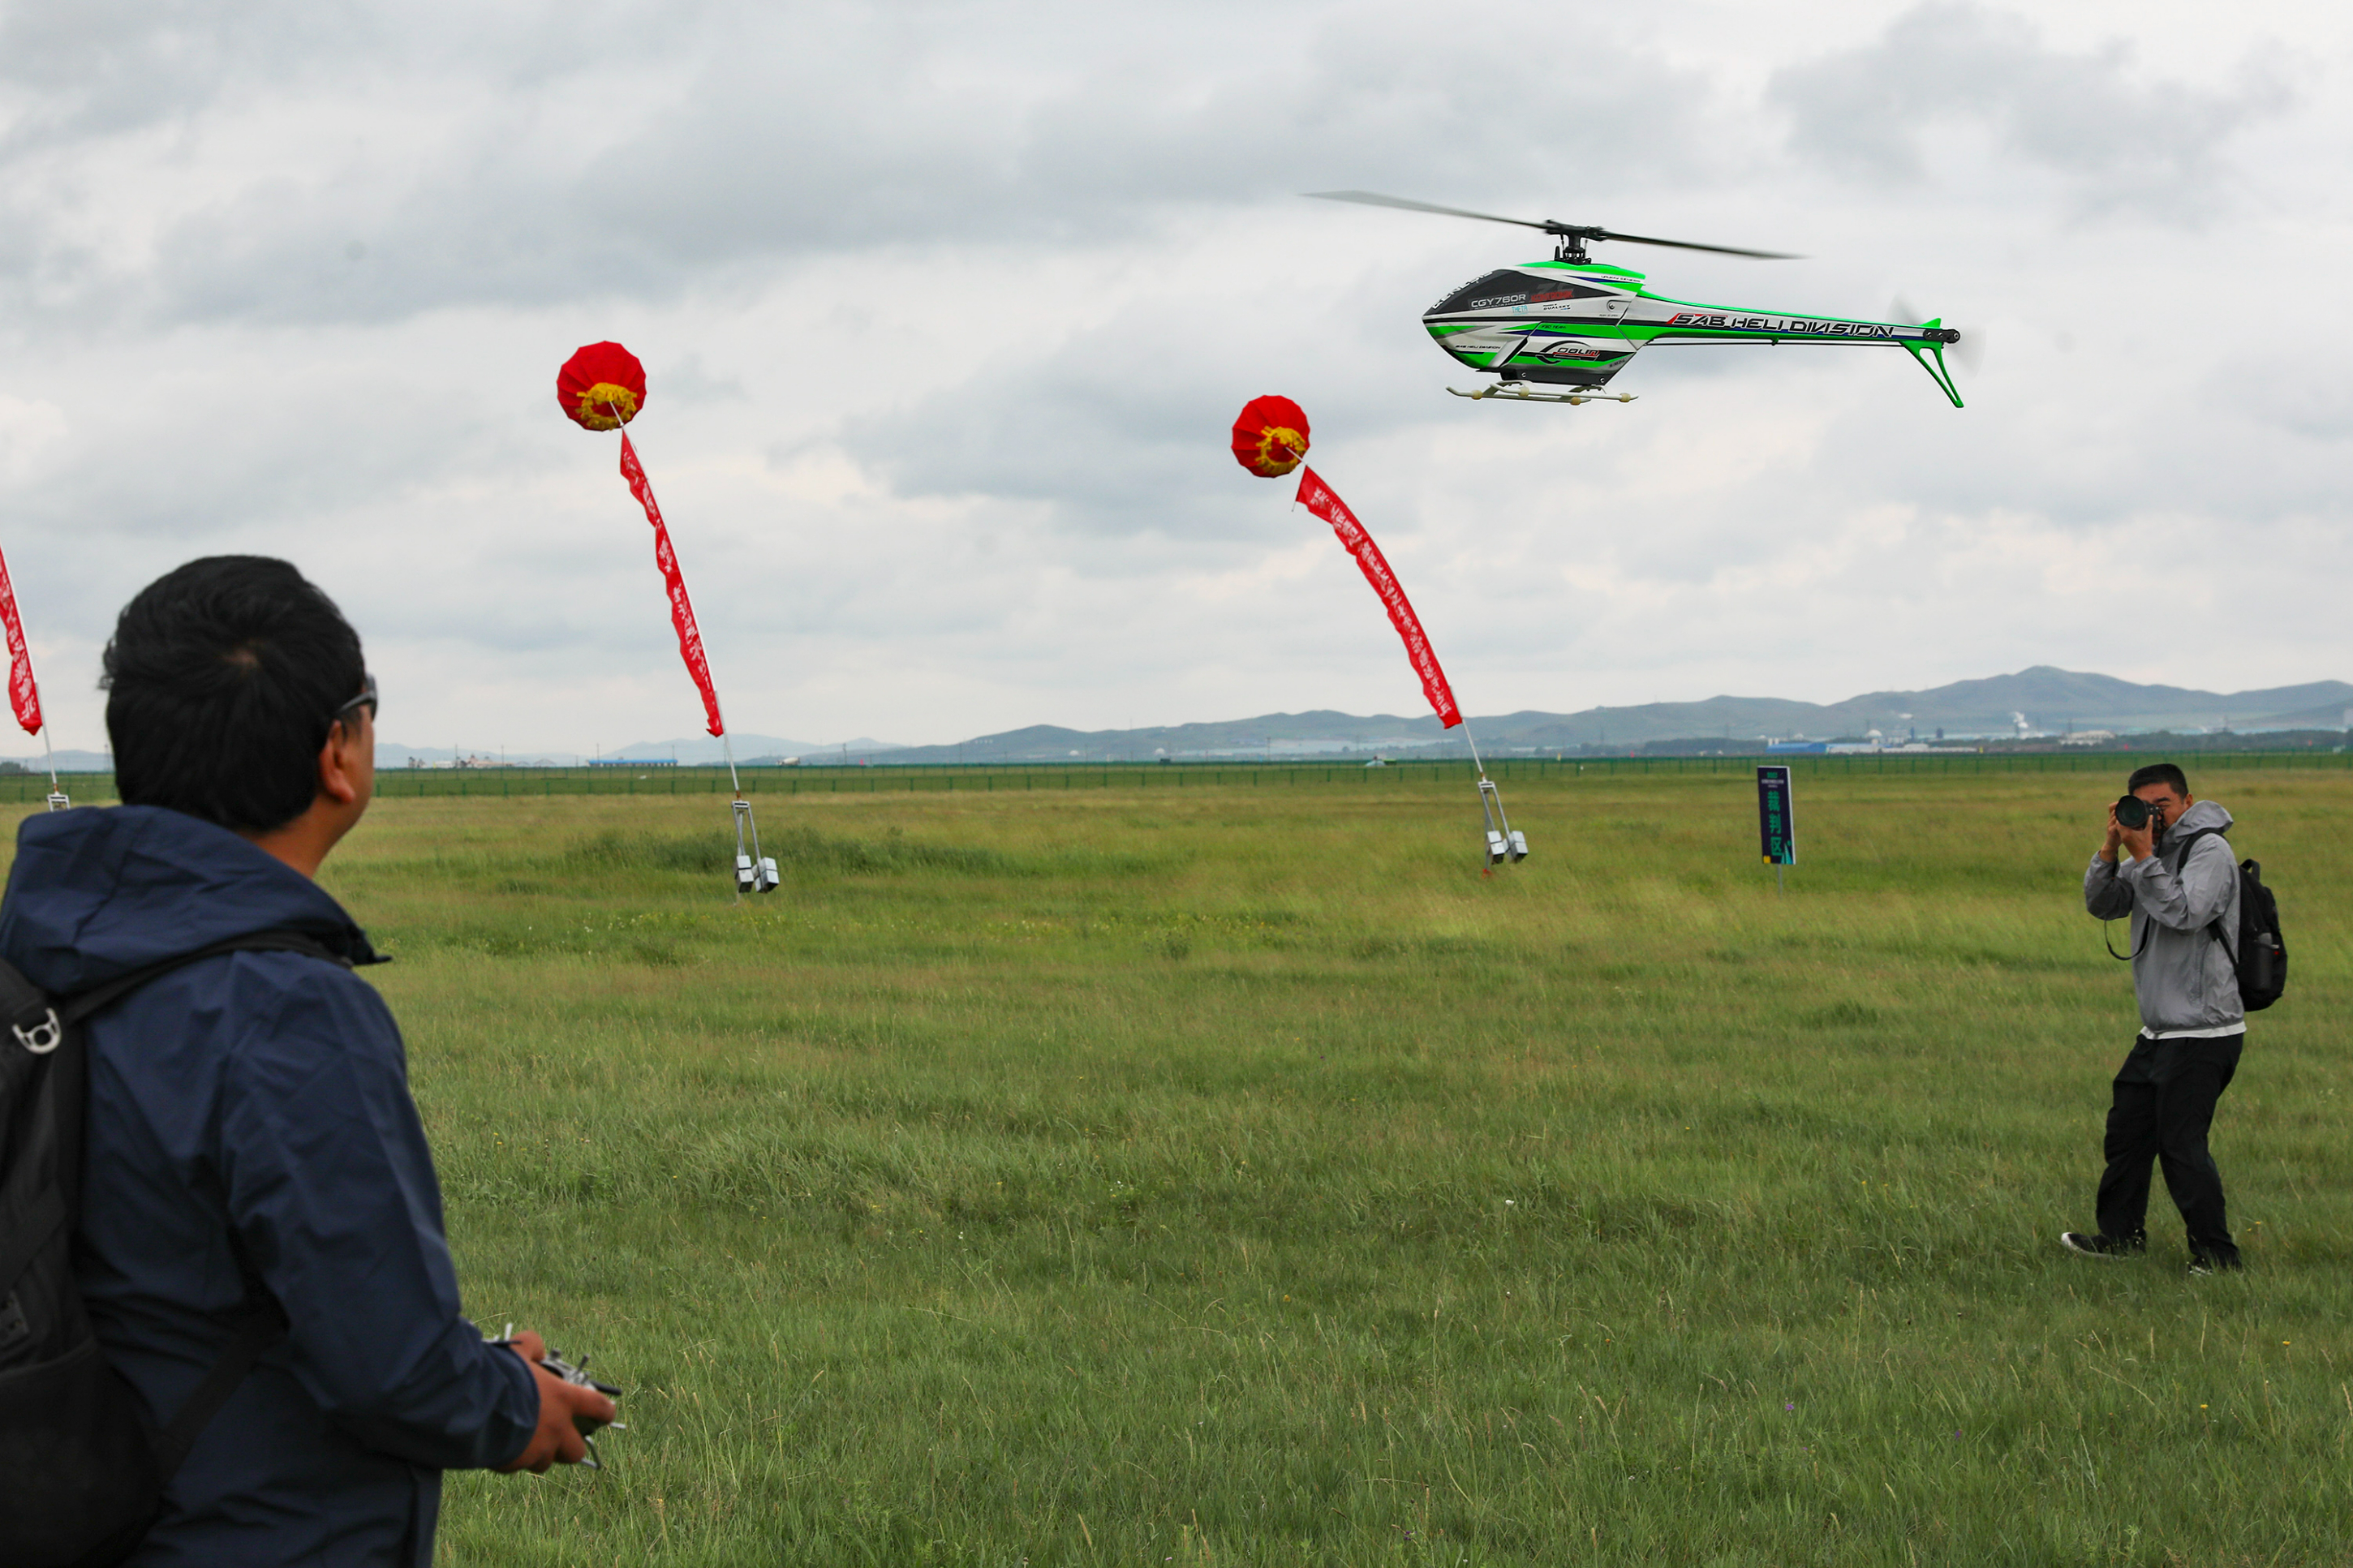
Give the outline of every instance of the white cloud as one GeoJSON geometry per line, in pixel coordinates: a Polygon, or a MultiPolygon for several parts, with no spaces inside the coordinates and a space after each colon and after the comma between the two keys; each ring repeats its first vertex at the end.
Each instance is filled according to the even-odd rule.
{"type": "Polygon", "coordinates": [[[1750,692],[1823,699],[2051,662],[2221,689],[2347,675],[2344,337],[2331,306],[2348,244],[2334,155],[2348,129],[2345,24],[2323,9],[2267,11],[2268,34],[2213,47],[2204,10],[1821,4],[1800,21],[1695,2],[1591,17],[1504,0],[1461,30],[1406,5],[1208,5],[1146,16],[1072,5],[0,6],[0,523],[64,745],[99,740],[96,658],[116,605],[157,572],[200,552],[264,549],[301,561],[359,621],[385,686],[385,733],[411,742],[570,749],[690,731],[695,712],[612,450],[556,414],[554,369],[578,342],[617,336],[647,360],[653,393],[638,431],[740,729],[938,740],[1035,721],[1123,725],[1324,707],[1411,712],[1417,690],[1376,604],[1317,523],[1225,455],[1225,426],[1246,396],[1283,390],[1309,407],[1320,468],[1384,541],[1473,711],[1750,692]],[[1507,407],[1455,401],[1417,314],[1461,279],[1538,251],[1525,231],[1296,200],[1335,185],[1811,255],[1776,265],[1627,247],[1611,255],[1678,297],[1877,315],[1899,291],[1990,344],[1956,413],[1901,355],[1852,350],[1653,351],[1622,376],[1631,406],[1507,407]]]}
{"type": "Polygon", "coordinates": [[[2131,39],[2117,35],[2086,49],[2053,47],[2029,17],[1951,0],[1932,0],[1897,17],[1879,37],[1782,68],[1772,81],[1767,100],[1792,118],[1791,147],[1799,156],[1884,184],[1929,177],[1934,162],[1927,145],[1939,132],[1973,131],[1989,138],[1998,159],[2021,172],[2056,175],[2082,208],[2141,207],[2162,221],[2188,225],[2227,177],[2232,136],[2285,110],[2291,101],[2284,71],[2259,48],[2243,54],[2221,87],[2140,77],[2131,39]]]}

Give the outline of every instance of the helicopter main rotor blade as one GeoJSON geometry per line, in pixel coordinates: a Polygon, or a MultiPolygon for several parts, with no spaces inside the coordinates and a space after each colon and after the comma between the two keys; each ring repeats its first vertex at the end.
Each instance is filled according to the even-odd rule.
{"type": "Polygon", "coordinates": [[[1311,197],[1509,224],[1535,229],[1559,237],[1618,241],[1767,259],[1793,259],[1800,258],[1788,254],[1622,234],[1599,228],[1567,226],[1553,220],[1525,220],[1362,191],[1305,193],[1311,197]]]}
{"type": "Polygon", "coordinates": [[[1550,232],[1559,226],[1546,222],[1520,219],[1461,209],[1363,191],[1304,193],[1310,198],[1332,200],[1510,224],[1550,232]]]}
{"type": "Polygon", "coordinates": [[[1591,237],[1595,238],[1767,259],[1799,259],[1803,258],[1792,253],[1781,253],[1636,236],[1604,230],[1590,231],[1591,237]]]}

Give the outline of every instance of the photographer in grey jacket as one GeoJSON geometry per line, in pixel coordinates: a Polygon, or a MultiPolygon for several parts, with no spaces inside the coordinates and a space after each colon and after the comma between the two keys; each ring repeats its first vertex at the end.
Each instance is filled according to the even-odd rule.
{"type": "Polygon", "coordinates": [[[2245,1026],[2233,955],[2240,889],[2234,857],[2224,837],[2233,818],[2217,803],[2194,799],[2179,767],[2158,763],[2131,773],[2126,796],[2109,808],[2105,841],[2085,871],[2084,901],[2091,915],[2107,921],[2129,914],[2134,984],[2143,1027],[2113,1082],[2104,1151],[2107,1163],[2097,1191],[2097,1234],[2063,1233],[2062,1243],[2077,1253],[2109,1258],[2144,1252],[2152,1161],[2162,1166],[2168,1190],[2187,1227],[2191,1274],[2238,1268],[2241,1258],[2227,1228],[2223,1188],[2207,1142],[2217,1101],[2232,1079],[2242,1047],[2245,1026]]]}

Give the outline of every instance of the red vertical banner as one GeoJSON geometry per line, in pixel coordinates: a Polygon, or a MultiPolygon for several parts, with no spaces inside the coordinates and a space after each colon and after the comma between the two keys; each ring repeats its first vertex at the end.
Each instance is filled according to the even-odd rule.
{"type": "Polygon", "coordinates": [[[10,702],[18,723],[28,735],[39,733],[44,722],[29,652],[24,635],[13,585],[7,574],[5,559],[0,559],[0,626],[4,626],[11,664],[8,681],[10,702]]]}
{"type": "MultiPolygon", "coordinates": [[[[656,562],[662,574],[682,658],[700,692],[706,712],[707,732],[715,737],[724,733],[720,707],[691,600],[669,535],[647,475],[625,430],[621,437],[620,470],[654,531],[656,562]]],[[[17,647],[12,605],[9,611],[11,647],[17,647]]]]}
{"type": "Polygon", "coordinates": [[[1462,723],[1462,719],[1439,660],[1402,587],[1373,538],[1335,492],[1310,468],[1303,467],[1296,500],[1331,526],[1344,547],[1348,550],[1384,605],[1403,643],[1429,701],[1447,729],[1462,723]]]}

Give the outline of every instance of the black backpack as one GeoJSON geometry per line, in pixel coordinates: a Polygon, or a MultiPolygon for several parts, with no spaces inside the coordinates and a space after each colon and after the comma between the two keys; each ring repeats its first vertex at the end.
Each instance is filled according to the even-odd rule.
{"type": "Polygon", "coordinates": [[[0,961],[0,1562],[11,1568],[105,1568],[134,1552],[161,1508],[164,1488],[209,1422],[259,1357],[284,1334],[287,1320],[230,1232],[248,1297],[227,1325],[231,1342],[182,1408],[160,1425],[100,1352],[73,1277],[70,1252],[79,1213],[88,1067],[83,1021],[157,977],[201,959],[239,951],[291,951],[344,964],[319,942],[292,932],[265,931],[227,941],[157,963],[71,996],[50,997],[0,961]]]}
{"type": "MultiPolygon", "coordinates": [[[[2232,948],[2243,1009],[2251,1013],[2267,1008],[2282,997],[2287,980],[2287,953],[2281,931],[2275,897],[2261,879],[2261,864],[2251,858],[2239,863],[2240,895],[2237,942],[2232,948]]],[[[2209,927],[2218,941],[2222,939],[2218,921],[2209,927]]]]}
{"type": "MultiPolygon", "coordinates": [[[[2261,863],[2251,858],[2238,862],[2238,926],[2234,942],[2222,931],[2219,918],[2205,928],[2232,958],[2243,1011],[2251,1013],[2268,1008],[2283,996],[2287,977],[2287,954],[2280,927],[2275,897],[2261,879],[2261,863]]],[[[2180,864],[2185,865],[2199,838],[2220,836],[2221,830],[2210,828],[2190,833],[2183,842],[2180,864]]],[[[2137,956],[2137,952],[2118,955],[2110,945],[2111,955],[2121,959],[2137,956]]]]}

